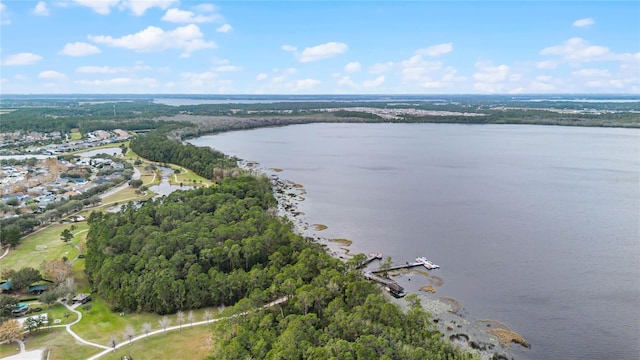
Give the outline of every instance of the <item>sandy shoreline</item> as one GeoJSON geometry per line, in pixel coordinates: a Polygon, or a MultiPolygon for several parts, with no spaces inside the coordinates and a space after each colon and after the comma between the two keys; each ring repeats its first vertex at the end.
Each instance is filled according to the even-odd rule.
{"type": "MultiPolygon", "coordinates": [[[[509,345],[503,346],[497,337],[489,332],[498,322],[485,322],[467,318],[464,310],[456,300],[444,301],[433,294],[421,293],[417,293],[425,310],[431,313],[436,327],[448,339],[465,349],[477,354],[482,359],[507,359],[515,357],[510,351],[509,345]]],[[[345,260],[351,257],[348,253],[348,246],[339,241],[334,241],[319,235],[320,229],[316,229],[317,224],[310,224],[306,221],[305,214],[300,209],[301,202],[305,200],[306,191],[303,186],[280,176],[282,169],[275,169],[261,168],[259,163],[247,161],[239,161],[239,167],[266,175],[270,179],[275,197],[278,203],[277,214],[291,221],[297,234],[320,244],[334,257],[345,260]]],[[[416,271],[406,271],[393,274],[394,278],[399,280],[406,277],[426,276],[416,271]]],[[[388,296],[389,300],[403,307],[407,306],[407,302],[403,299],[398,299],[388,296]]],[[[506,325],[498,328],[510,331],[506,325]]],[[[515,343],[510,346],[520,346],[515,343]]]]}

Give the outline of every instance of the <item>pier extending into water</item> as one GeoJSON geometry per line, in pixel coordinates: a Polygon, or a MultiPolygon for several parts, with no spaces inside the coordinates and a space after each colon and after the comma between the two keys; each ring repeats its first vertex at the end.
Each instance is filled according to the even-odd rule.
{"type": "MultiPolygon", "coordinates": [[[[425,257],[418,257],[415,262],[407,262],[404,264],[392,266],[388,268],[379,268],[375,270],[368,271],[364,273],[365,279],[375,281],[384,285],[391,294],[396,297],[402,297],[406,295],[404,288],[391,279],[377,274],[391,271],[416,267],[423,266],[429,270],[433,270],[441,267],[432,263],[425,257]]],[[[367,259],[357,268],[362,268],[375,260],[382,260],[382,254],[378,253],[372,253],[367,256],[367,259]]]]}

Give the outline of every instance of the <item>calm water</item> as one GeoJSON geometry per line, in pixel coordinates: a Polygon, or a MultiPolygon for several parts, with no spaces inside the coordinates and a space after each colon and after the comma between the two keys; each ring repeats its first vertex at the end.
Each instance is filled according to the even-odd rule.
{"type": "MultiPolygon", "coordinates": [[[[413,124],[312,124],[226,133],[192,140],[193,144],[212,147],[247,160],[259,161],[262,166],[284,168],[281,177],[303,184],[308,192],[301,208],[309,222],[329,225],[322,236],[353,239],[352,252],[379,251],[400,263],[423,254],[442,267],[438,274],[445,282],[436,295],[454,297],[461,302],[471,318],[501,320],[532,344],[532,350],[515,350],[516,357],[527,359],[638,359],[640,348],[640,138],[639,130],[532,126],[413,124]]],[[[419,283],[404,284],[415,291],[419,283]]]]}

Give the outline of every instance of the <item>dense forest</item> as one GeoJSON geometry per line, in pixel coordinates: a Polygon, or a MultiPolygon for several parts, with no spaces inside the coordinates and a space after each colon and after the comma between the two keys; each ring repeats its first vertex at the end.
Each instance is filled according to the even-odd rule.
{"type": "Polygon", "coordinates": [[[152,131],[146,134],[135,137],[130,142],[130,148],[138,155],[152,161],[175,164],[179,165],[192,170],[197,174],[206,178],[213,179],[215,169],[235,167],[237,162],[222,153],[205,147],[199,147],[189,144],[182,144],[168,138],[168,131],[171,127],[165,126],[163,130],[152,131]]]}
{"type": "Polygon", "coordinates": [[[384,299],[380,289],[363,279],[354,262],[345,263],[328,255],[319,245],[294,234],[290,223],[273,215],[276,203],[267,177],[225,178],[219,186],[178,192],[145,204],[139,209],[130,207],[117,214],[94,213],[89,219],[91,226],[87,239],[86,269],[94,290],[115,309],[156,312],[161,314],[214,305],[232,305],[249,310],[274,299],[288,297],[287,301],[276,308],[248,314],[216,327],[217,344],[210,358],[215,359],[322,359],[462,359],[470,358],[441,337],[415,299],[407,313],[384,299]]]}

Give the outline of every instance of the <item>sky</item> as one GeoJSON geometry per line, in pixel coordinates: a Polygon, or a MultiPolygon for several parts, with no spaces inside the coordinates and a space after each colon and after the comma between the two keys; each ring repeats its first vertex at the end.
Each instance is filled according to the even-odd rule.
{"type": "Polygon", "coordinates": [[[50,1],[0,0],[0,94],[119,93],[154,94],[533,94],[541,93],[620,94],[640,94],[640,1],[408,1],[226,1],[144,0],[56,0],[50,1]]]}

